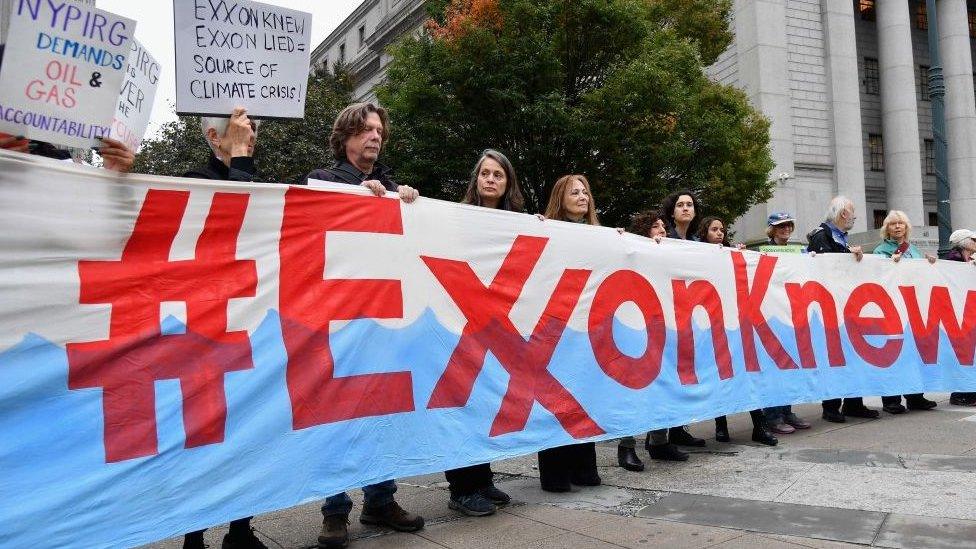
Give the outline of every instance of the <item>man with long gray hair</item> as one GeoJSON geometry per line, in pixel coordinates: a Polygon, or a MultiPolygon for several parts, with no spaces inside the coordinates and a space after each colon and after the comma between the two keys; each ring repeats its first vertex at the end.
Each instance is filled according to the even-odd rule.
{"type": "MultiPolygon", "coordinates": [[[[859,246],[851,246],[848,241],[848,232],[853,228],[856,218],[855,207],[851,200],[843,196],[837,196],[831,200],[823,223],[807,235],[808,243],[808,250],[811,254],[826,253],[853,253],[857,262],[863,258],[863,249],[859,246]]],[[[875,419],[880,416],[878,411],[867,408],[863,403],[863,397],[824,400],[822,404],[824,420],[837,423],[844,423],[847,416],[875,419]]]]}

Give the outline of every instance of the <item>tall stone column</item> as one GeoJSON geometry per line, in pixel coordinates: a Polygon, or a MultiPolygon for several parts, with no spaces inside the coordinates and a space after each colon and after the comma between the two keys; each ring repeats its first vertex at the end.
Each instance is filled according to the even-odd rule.
{"type": "MultiPolygon", "coordinates": [[[[824,4],[825,46],[833,118],[834,174],[836,193],[851,198],[860,209],[865,205],[865,183],[863,149],[863,134],[861,114],[859,78],[853,3],[848,0],[826,0],[824,4]]],[[[867,230],[868,215],[863,214],[858,217],[852,232],[859,233],[867,230]]]]}
{"type": "MultiPolygon", "coordinates": [[[[734,16],[739,85],[747,94],[753,106],[761,110],[770,120],[770,145],[775,167],[769,176],[772,180],[782,173],[795,174],[793,126],[788,66],[788,52],[786,32],[786,3],[781,0],[735,0],[734,5],[734,16]]],[[[792,182],[785,182],[775,187],[773,196],[768,203],[755,206],[742,218],[736,221],[736,230],[747,239],[765,239],[766,219],[770,211],[797,211],[796,190],[792,182]]]]}
{"type": "Polygon", "coordinates": [[[938,7],[939,40],[946,87],[945,103],[946,135],[948,146],[948,171],[950,187],[952,226],[956,228],[976,228],[976,99],[974,95],[973,68],[966,0],[940,0],[938,7]]]}
{"type": "Polygon", "coordinates": [[[922,187],[920,140],[915,80],[915,64],[913,56],[911,23],[908,2],[903,0],[883,0],[876,3],[876,19],[878,38],[883,137],[888,209],[904,210],[914,225],[925,224],[922,187]]]}

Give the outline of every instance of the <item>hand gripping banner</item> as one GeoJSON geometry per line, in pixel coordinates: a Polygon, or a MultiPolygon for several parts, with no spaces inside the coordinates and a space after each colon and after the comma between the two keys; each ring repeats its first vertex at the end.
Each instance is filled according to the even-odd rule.
{"type": "Polygon", "coordinates": [[[246,185],[133,175],[119,178],[102,171],[2,152],[0,159],[0,539],[2,547],[71,546],[82,535],[88,548],[131,546],[320,498],[378,481],[490,461],[584,440],[603,440],[756,408],[835,397],[976,389],[976,269],[971,264],[830,256],[768,255],[671,240],[660,243],[614,231],[426,199],[408,205],[346,185],[322,189],[264,184],[246,185]]]}

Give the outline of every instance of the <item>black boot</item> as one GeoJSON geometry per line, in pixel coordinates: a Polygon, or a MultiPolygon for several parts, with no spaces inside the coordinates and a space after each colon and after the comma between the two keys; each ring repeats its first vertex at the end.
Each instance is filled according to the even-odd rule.
{"type": "Polygon", "coordinates": [[[634,448],[630,447],[618,446],[618,465],[623,468],[629,471],[639,472],[644,470],[644,464],[639,458],[634,448]]]}
{"type": "Polygon", "coordinates": [[[778,439],[768,430],[762,410],[754,410],[750,412],[753,425],[753,429],[752,440],[768,446],[776,446],[778,443],[778,439]]]}
{"type": "Polygon", "coordinates": [[[695,437],[688,432],[684,426],[670,428],[669,433],[669,439],[670,443],[681,446],[698,447],[704,447],[706,443],[704,439],[695,437]]]}
{"type": "Polygon", "coordinates": [[[936,402],[925,398],[923,394],[911,394],[905,396],[908,410],[922,410],[920,411],[930,410],[938,406],[936,402]]]}
{"type": "Polygon", "coordinates": [[[723,442],[730,442],[730,437],[727,424],[727,420],[726,416],[722,416],[715,418],[715,434],[716,441],[723,442]]]}
{"type": "Polygon", "coordinates": [[[689,458],[689,454],[682,451],[674,445],[669,443],[658,445],[648,445],[647,448],[649,454],[652,459],[668,461],[687,461],[689,458]]]}
{"type": "Polygon", "coordinates": [[[573,445],[574,453],[574,465],[571,475],[571,484],[579,486],[600,486],[603,480],[599,477],[596,460],[595,442],[573,445]]]}
{"type": "Polygon", "coordinates": [[[570,455],[572,451],[563,446],[539,451],[538,456],[538,467],[541,490],[549,492],[568,492],[572,489],[570,480],[571,474],[568,463],[571,459],[570,455]]]}

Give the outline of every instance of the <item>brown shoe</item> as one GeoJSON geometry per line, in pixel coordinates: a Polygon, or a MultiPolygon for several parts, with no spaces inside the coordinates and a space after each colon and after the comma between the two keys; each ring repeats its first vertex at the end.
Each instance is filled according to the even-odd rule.
{"type": "Polygon", "coordinates": [[[318,537],[318,549],[339,549],[347,547],[349,542],[348,533],[348,515],[332,515],[324,517],[322,529],[318,537]]]}
{"type": "Polygon", "coordinates": [[[422,529],[424,525],[424,519],[417,515],[408,512],[403,509],[394,501],[386,505],[375,509],[364,507],[360,517],[360,523],[368,525],[380,525],[389,527],[402,532],[413,532],[422,529]]]}

